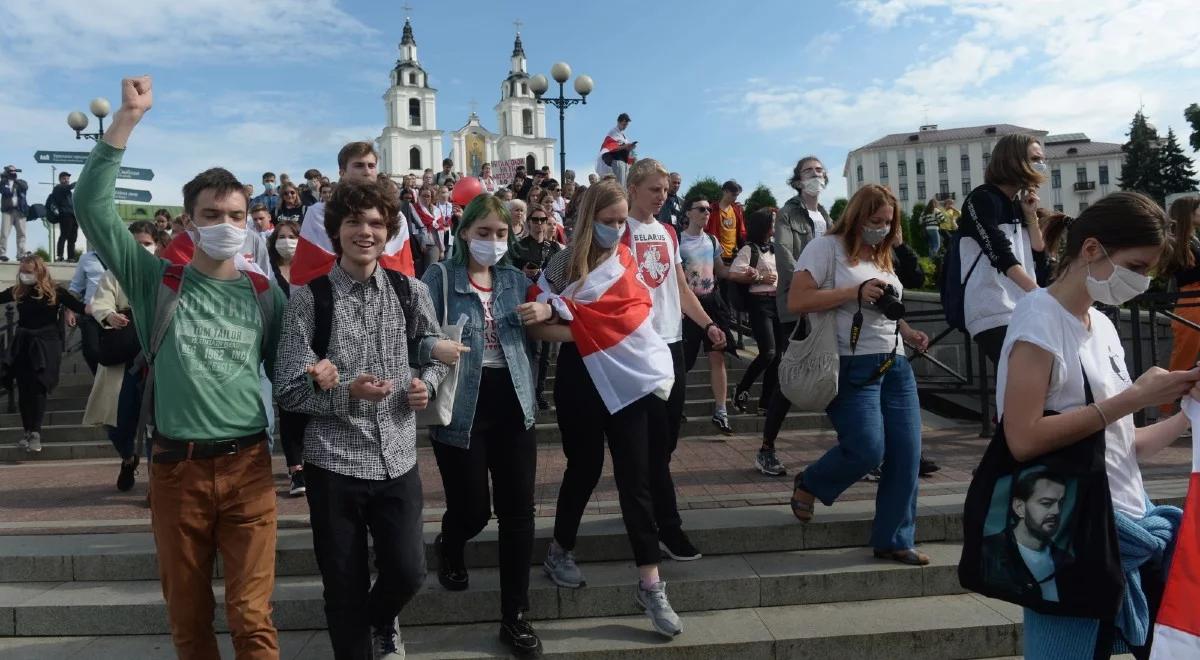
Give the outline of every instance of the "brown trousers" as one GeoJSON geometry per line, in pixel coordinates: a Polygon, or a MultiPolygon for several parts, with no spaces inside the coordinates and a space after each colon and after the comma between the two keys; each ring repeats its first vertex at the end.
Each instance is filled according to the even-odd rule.
{"type": "Polygon", "coordinates": [[[152,524],[156,545],[160,578],[177,656],[182,660],[220,660],[213,624],[215,602],[212,587],[215,552],[220,551],[224,567],[226,612],[237,660],[278,660],[279,652],[277,632],[271,619],[271,598],[274,586],[277,512],[270,456],[265,441],[234,455],[153,465],[150,471],[152,524]]]}

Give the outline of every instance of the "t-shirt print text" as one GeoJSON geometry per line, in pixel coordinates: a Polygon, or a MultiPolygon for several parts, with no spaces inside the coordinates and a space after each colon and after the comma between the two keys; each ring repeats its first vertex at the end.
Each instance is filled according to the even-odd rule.
{"type": "Polygon", "coordinates": [[[635,255],[640,273],[645,285],[652,289],[660,286],[665,280],[667,274],[671,269],[670,250],[666,240],[657,240],[639,241],[635,240],[636,251],[635,255]]]}

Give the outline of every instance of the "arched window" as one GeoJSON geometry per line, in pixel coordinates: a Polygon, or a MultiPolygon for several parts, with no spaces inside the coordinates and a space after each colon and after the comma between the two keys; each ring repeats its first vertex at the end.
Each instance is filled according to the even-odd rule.
{"type": "Polygon", "coordinates": [[[417,73],[410,73],[408,79],[409,85],[417,85],[417,73]]]}
{"type": "Polygon", "coordinates": [[[525,160],[526,168],[527,172],[531,173],[537,168],[536,159],[533,154],[528,154],[525,160]]]}
{"type": "Polygon", "coordinates": [[[524,109],[522,112],[522,119],[523,135],[533,135],[534,131],[533,126],[533,112],[529,109],[524,109]]]}
{"type": "Polygon", "coordinates": [[[422,126],[421,117],[421,104],[420,99],[409,99],[409,118],[411,126],[422,126]]]}
{"type": "Polygon", "coordinates": [[[414,170],[422,170],[421,154],[420,149],[415,146],[409,149],[409,169],[414,170]]]}

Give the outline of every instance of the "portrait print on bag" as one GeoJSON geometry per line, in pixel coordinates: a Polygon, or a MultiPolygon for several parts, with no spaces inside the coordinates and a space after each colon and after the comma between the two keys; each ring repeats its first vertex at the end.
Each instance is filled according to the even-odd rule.
{"type": "Polygon", "coordinates": [[[983,580],[991,586],[1021,598],[1034,597],[1049,602],[1059,602],[1059,588],[1074,559],[1074,550],[1070,545],[1073,509],[1077,493],[1076,480],[1035,465],[1009,477],[997,479],[985,525],[981,556],[983,580]]]}

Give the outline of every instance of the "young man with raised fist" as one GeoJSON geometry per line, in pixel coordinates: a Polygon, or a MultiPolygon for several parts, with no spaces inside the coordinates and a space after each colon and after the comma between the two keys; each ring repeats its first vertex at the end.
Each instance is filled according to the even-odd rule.
{"type": "MultiPolygon", "coordinates": [[[[189,265],[174,265],[146,251],[127,230],[114,205],[114,190],[127,140],[153,102],[151,78],[144,76],[122,81],[122,103],[102,141],[93,150],[77,184],[75,206],[80,226],[131,302],[136,329],[150,367],[140,432],[151,426],[150,502],[159,573],[176,652],[182,659],[209,660],[220,657],[214,632],[213,564],[218,552],[223,561],[227,618],[238,660],[273,660],[279,657],[277,633],[271,619],[276,539],[276,499],[267,440],[268,414],[259,390],[259,365],[272,370],[285,300],[279,289],[260,274],[237,270],[234,259],[245,243],[248,200],[243,185],[228,171],[217,167],[199,174],[183,188],[187,228],[196,238],[196,251],[189,265]]],[[[336,370],[326,361],[309,368],[317,387],[332,387],[337,381],[336,370]]]]}

